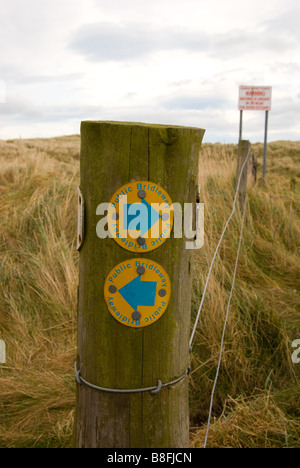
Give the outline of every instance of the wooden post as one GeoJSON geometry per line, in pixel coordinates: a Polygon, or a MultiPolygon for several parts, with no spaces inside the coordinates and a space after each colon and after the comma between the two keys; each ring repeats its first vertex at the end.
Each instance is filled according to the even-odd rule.
{"type": "MultiPolygon", "coordinates": [[[[190,308],[192,279],[191,274],[191,251],[185,249],[185,240],[172,237],[157,249],[145,254],[129,252],[121,247],[111,238],[99,239],[96,234],[96,225],[100,218],[96,216],[96,208],[100,203],[109,202],[113,194],[123,185],[135,180],[147,180],[158,184],[168,192],[173,202],[194,202],[196,198],[199,152],[205,130],[195,128],[112,122],[81,122],[81,179],[80,186],[85,202],[85,236],[80,253],[79,270],[78,339],[77,365],[83,378],[97,386],[116,389],[131,389],[156,386],[159,378],[165,384],[182,375],[189,365],[190,308]],[[172,291],[169,305],[163,316],[152,325],[142,328],[131,328],[121,324],[109,313],[104,296],[104,282],[109,273],[119,262],[141,256],[154,260],[164,268],[171,279],[172,291]]],[[[77,385],[75,444],[77,448],[162,448],[189,447],[188,378],[173,386],[163,388],[155,395],[149,393],[112,394],[89,388],[85,385],[77,385]]]]}
{"type": "MultiPolygon", "coordinates": [[[[238,184],[239,177],[245,160],[248,156],[251,146],[250,142],[247,140],[241,140],[238,147],[237,173],[236,178],[236,183],[238,184]]],[[[239,189],[239,205],[241,210],[243,210],[244,206],[247,189],[248,164],[246,164],[242,173],[239,189]]]]}
{"type": "Polygon", "coordinates": [[[252,154],[251,159],[251,165],[252,171],[251,169],[252,175],[252,181],[254,185],[257,183],[257,154],[252,154]]]}

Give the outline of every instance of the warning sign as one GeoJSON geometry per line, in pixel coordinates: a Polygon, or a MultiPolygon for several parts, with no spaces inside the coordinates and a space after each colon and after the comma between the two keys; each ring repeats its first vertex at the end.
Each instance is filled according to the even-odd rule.
{"type": "Polygon", "coordinates": [[[272,87],[268,86],[269,87],[263,86],[262,87],[256,86],[239,86],[239,110],[249,110],[266,111],[270,111],[271,107],[272,87]]]}

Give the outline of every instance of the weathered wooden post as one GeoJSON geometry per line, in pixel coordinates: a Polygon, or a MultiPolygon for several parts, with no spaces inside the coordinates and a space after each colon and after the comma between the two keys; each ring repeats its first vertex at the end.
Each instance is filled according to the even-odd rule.
{"type": "Polygon", "coordinates": [[[252,179],[252,183],[255,185],[257,182],[257,154],[253,153],[251,159],[251,165],[252,179]]]}
{"type": "MultiPolygon", "coordinates": [[[[163,386],[185,375],[189,366],[189,348],[191,289],[192,282],[191,271],[192,251],[185,249],[185,239],[171,237],[150,252],[139,239],[135,245],[137,251],[129,251],[112,238],[99,239],[96,232],[97,224],[101,218],[96,212],[100,203],[110,202],[113,195],[124,185],[132,183],[131,189],[137,181],[151,181],[149,187],[143,186],[138,195],[142,201],[146,194],[145,202],[155,183],[166,191],[174,202],[187,203],[196,201],[199,152],[205,130],[187,127],[110,122],[86,122],[81,124],[81,207],[84,207],[79,218],[84,221],[84,229],[79,229],[80,241],[78,321],[77,394],[75,432],[75,445],[79,448],[173,448],[189,447],[188,379],[184,378],[173,385],[163,386]],[[113,276],[108,280],[109,275],[122,261],[125,267],[139,258],[159,264],[170,277],[171,293],[167,309],[159,319],[147,326],[139,326],[140,311],[148,309],[136,305],[151,305],[141,297],[141,292],[129,300],[129,288],[138,283],[147,289],[142,275],[146,269],[139,269],[136,278],[132,280],[121,290],[113,284],[113,276]],[[132,326],[125,326],[120,317],[116,317],[108,307],[118,295],[120,302],[125,298],[132,306],[132,326]],[[137,392],[119,393],[118,390],[137,390],[137,392]],[[104,390],[92,388],[87,383],[104,390]],[[148,388],[152,391],[140,391],[148,388]]],[[[157,294],[163,297],[167,292],[160,289],[157,294]]]]}
{"type": "Polygon", "coordinates": [[[238,184],[239,178],[241,174],[239,189],[239,197],[238,195],[240,209],[243,210],[245,202],[245,199],[247,191],[248,164],[244,164],[246,160],[249,156],[249,153],[251,146],[250,142],[247,140],[240,140],[238,147],[237,167],[236,180],[236,184],[238,184]],[[244,165],[244,170],[243,168],[242,175],[241,171],[244,165]]]}

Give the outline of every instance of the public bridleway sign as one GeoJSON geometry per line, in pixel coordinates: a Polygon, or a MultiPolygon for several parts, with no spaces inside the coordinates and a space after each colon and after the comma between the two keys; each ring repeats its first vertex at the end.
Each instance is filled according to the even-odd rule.
{"type": "Polygon", "coordinates": [[[169,237],[172,229],[174,213],[172,200],[168,194],[163,188],[152,182],[144,181],[135,181],[121,187],[112,197],[108,211],[108,227],[112,236],[121,247],[132,252],[138,252],[145,253],[153,250],[161,246],[169,237]]]}
{"type": "Polygon", "coordinates": [[[109,310],[112,316],[123,325],[136,328],[148,326],[157,321],[163,314],[167,308],[170,299],[171,291],[171,284],[169,276],[162,266],[152,260],[144,258],[134,258],[136,259],[126,260],[119,264],[111,271],[107,277],[104,288],[104,295],[109,310]]]}

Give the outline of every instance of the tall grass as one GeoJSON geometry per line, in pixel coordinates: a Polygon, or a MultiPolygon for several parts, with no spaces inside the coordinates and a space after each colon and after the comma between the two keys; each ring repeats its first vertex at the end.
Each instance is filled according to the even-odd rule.
{"type": "MultiPolygon", "coordinates": [[[[77,212],[76,188],[79,183],[79,136],[44,140],[0,141],[1,256],[0,261],[0,338],[5,340],[7,348],[7,364],[0,366],[0,447],[69,447],[71,443],[75,399],[73,365],[76,353],[76,326],[77,256],[75,245],[77,212]]],[[[300,447],[300,394],[299,387],[300,365],[293,364],[291,342],[300,336],[300,258],[300,222],[299,218],[300,184],[300,142],[277,142],[269,144],[268,182],[266,188],[259,182],[255,187],[249,181],[246,223],[236,285],[232,302],[219,381],[217,386],[208,447],[300,447]]],[[[239,234],[240,216],[238,212],[230,225],[214,267],[194,344],[190,393],[192,447],[203,446],[207,420],[210,395],[215,374],[227,301],[230,289],[239,234]]],[[[205,246],[195,254],[192,314],[195,318],[210,262],[224,224],[232,208],[237,146],[204,144],[200,156],[201,197],[205,204],[205,246]]],[[[262,145],[252,145],[261,163],[262,145]]]]}
{"type": "Polygon", "coordinates": [[[0,447],[40,447],[69,445],[73,419],[74,403],[74,388],[71,369],[73,365],[75,353],[75,321],[76,317],[77,257],[75,251],[76,187],[78,183],[78,137],[72,140],[72,154],[67,158],[63,158],[64,148],[68,147],[66,139],[61,139],[55,153],[55,141],[1,143],[1,168],[0,176],[2,225],[0,270],[1,274],[1,310],[0,335],[6,342],[8,363],[0,369],[0,447]]]}
{"type": "MultiPolygon", "coordinates": [[[[246,222],[237,277],[226,336],[221,370],[216,391],[213,412],[215,421],[211,428],[207,446],[244,447],[255,447],[300,446],[300,393],[298,389],[300,370],[291,360],[291,342],[300,336],[300,227],[299,212],[300,190],[299,182],[300,146],[287,142],[271,144],[269,150],[270,168],[266,188],[260,182],[254,186],[249,180],[246,222]],[[282,163],[284,159],[290,163],[282,172],[282,163]]],[[[226,307],[230,290],[242,214],[237,213],[230,226],[215,265],[197,334],[194,355],[191,398],[193,433],[193,446],[202,446],[204,441],[210,396],[218,360],[226,307]]],[[[232,146],[204,145],[200,167],[200,177],[205,205],[205,246],[196,255],[194,274],[194,292],[193,309],[195,314],[204,285],[209,264],[225,221],[230,214],[234,189],[233,183],[237,148],[232,146]]],[[[257,151],[261,162],[262,145],[253,145],[253,151],[257,151]]],[[[261,175],[261,164],[257,170],[261,175]]]]}

